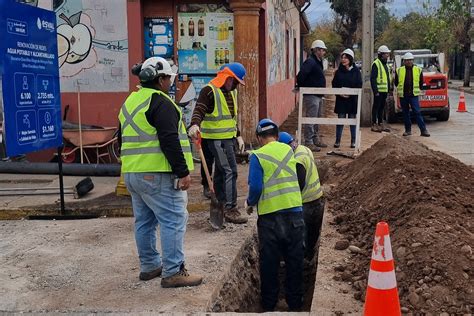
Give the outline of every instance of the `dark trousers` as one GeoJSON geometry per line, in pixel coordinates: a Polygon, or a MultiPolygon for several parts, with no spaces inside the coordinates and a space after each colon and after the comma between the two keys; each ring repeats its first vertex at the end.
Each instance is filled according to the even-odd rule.
{"type": "Polygon", "coordinates": [[[291,311],[296,311],[302,308],[304,291],[303,287],[304,249],[304,221],[302,212],[291,212],[285,213],[277,212],[259,216],[257,223],[259,243],[260,268],[261,288],[261,303],[265,311],[273,311],[278,301],[279,285],[279,279],[278,277],[281,257],[285,262],[286,275],[285,282],[285,291],[287,303],[291,311]]]}
{"type": "Polygon", "coordinates": [[[385,107],[387,97],[388,93],[386,92],[380,92],[378,96],[374,95],[374,98],[372,110],[372,123],[375,124],[382,124],[383,122],[383,115],[385,107]]]}
{"type": "Polygon", "coordinates": [[[323,219],[325,202],[324,198],[319,198],[317,200],[305,203],[303,203],[303,211],[305,226],[305,232],[304,236],[305,244],[305,255],[304,257],[310,261],[312,260],[315,254],[315,248],[320,235],[321,228],[323,219]]]}
{"type": "MultiPolygon", "coordinates": [[[[344,127],[344,125],[336,125],[336,143],[340,143],[344,127]]],[[[356,114],[354,113],[338,113],[338,118],[356,118],[356,114]]],[[[351,141],[351,142],[355,142],[356,134],[356,125],[350,125],[351,141]]]]}
{"type": "Polygon", "coordinates": [[[426,127],[422,116],[420,110],[419,99],[417,95],[413,97],[406,97],[400,98],[400,101],[404,117],[405,131],[411,132],[410,106],[412,111],[415,116],[418,126],[421,132],[425,131],[426,127]]]}
{"type": "Polygon", "coordinates": [[[233,208],[237,206],[237,165],[235,155],[235,147],[233,139],[213,140],[208,138],[207,144],[210,151],[214,157],[215,162],[214,175],[214,188],[218,201],[222,203],[225,207],[227,209],[233,208]]]}
{"type": "MultiPolygon", "coordinates": [[[[203,152],[209,172],[209,173],[212,178],[212,170],[214,162],[214,157],[212,153],[209,148],[207,139],[202,139],[202,144],[201,142],[203,152]]],[[[203,165],[201,162],[201,184],[205,187],[209,187],[209,184],[206,177],[203,165]]]]}

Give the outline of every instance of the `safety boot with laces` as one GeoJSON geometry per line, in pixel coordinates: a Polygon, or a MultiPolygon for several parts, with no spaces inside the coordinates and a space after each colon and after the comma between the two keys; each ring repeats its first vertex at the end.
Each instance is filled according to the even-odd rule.
{"type": "Polygon", "coordinates": [[[381,132],[381,128],[380,130],[379,125],[375,124],[373,124],[371,128],[371,131],[374,132],[381,132]]]}
{"type": "Polygon", "coordinates": [[[191,286],[196,286],[202,284],[202,276],[197,275],[189,274],[183,263],[180,269],[175,275],[168,277],[162,278],[161,283],[162,288],[171,288],[191,286]]]}
{"type": "Polygon", "coordinates": [[[235,207],[224,211],[224,217],[226,221],[227,222],[237,224],[243,224],[248,222],[248,218],[242,215],[239,210],[235,207]]]}

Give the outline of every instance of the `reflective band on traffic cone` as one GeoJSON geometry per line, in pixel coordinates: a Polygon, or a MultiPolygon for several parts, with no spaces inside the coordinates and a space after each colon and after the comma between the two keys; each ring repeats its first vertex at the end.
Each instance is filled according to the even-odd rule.
{"type": "Polygon", "coordinates": [[[467,112],[466,107],[465,101],[465,97],[463,89],[461,88],[460,98],[459,100],[457,112],[467,112]]]}
{"type": "Polygon", "coordinates": [[[373,246],[372,256],[368,280],[368,285],[366,295],[364,310],[364,315],[381,315],[388,316],[401,314],[399,299],[395,274],[394,263],[390,240],[388,223],[383,222],[379,222],[376,227],[375,240],[373,246]]]}

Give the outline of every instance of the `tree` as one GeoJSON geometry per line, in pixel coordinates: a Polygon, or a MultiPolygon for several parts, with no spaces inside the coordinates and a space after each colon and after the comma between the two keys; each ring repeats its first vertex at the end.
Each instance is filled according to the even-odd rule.
{"type": "Polygon", "coordinates": [[[385,6],[380,6],[376,8],[374,19],[374,38],[377,39],[385,30],[387,28],[391,18],[390,14],[388,10],[385,6]]]}
{"type": "MultiPolygon", "coordinates": [[[[331,3],[331,8],[339,15],[340,19],[340,24],[338,30],[338,32],[341,36],[345,47],[353,47],[353,45],[356,41],[355,35],[359,26],[359,23],[362,19],[362,0],[354,0],[350,1],[344,0],[329,0],[331,3]]],[[[375,0],[375,6],[383,4],[392,0],[375,0]]]]}
{"type": "Polygon", "coordinates": [[[464,87],[469,87],[470,83],[470,61],[471,29],[471,25],[470,6],[471,8],[470,0],[441,0],[438,16],[445,21],[450,27],[455,37],[463,55],[464,63],[464,87]]]}
{"type": "Polygon", "coordinates": [[[327,55],[328,61],[335,61],[336,57],[343,51],[345,47],[341,37],[335,29],[335,20],[326,20],[316,25],[312,32],[305,38],[305,47],[309,48],[314,40],[319,39],[324,41],[328,49],[327,55]]]}

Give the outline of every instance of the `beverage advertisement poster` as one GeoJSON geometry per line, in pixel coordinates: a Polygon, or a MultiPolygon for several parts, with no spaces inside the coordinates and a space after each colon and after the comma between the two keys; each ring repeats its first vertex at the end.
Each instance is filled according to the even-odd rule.
{"type": "Polygon", "coordinates": [[[166,58],[173,58],[173,46],[174,42],[173,27],[173,18],[144,18],[144,26],[145,58],[153,57],[154,56],[166,58]]]}
{"type": "Polygon", "coordinates": [[[187,12],[178,12],[178,60],[180,73],[197,74],[212,74],[217,72],[221,66],[234,60],[234,35],[233,14],[226,11],[225,7],[214,7],[204,5],[188,5],[191,7],[182,7],[187,12]]]}

